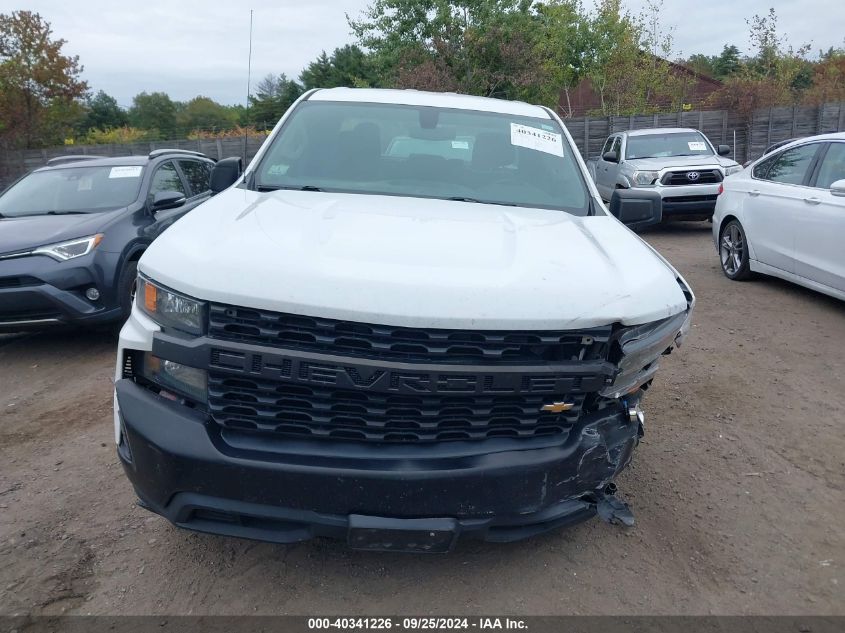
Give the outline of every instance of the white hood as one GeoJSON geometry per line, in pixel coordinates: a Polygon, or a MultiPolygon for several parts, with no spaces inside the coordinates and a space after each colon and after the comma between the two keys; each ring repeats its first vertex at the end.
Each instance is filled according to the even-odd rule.
{"type": "Polygon", "coordinates": [[[185,216],[154,242],[140,261],[140,271],[158,282],[199,299],[290,313],[400,326],[489,329],[570,329],[614,323],[635,324],[665,318],[686,309],[686,301],[675,279],[676,273],[639,239],[611,216],[575,217],[565,212],[416,198],[292,191],[261,193],[234,188],[223,192],[185,216]]]}

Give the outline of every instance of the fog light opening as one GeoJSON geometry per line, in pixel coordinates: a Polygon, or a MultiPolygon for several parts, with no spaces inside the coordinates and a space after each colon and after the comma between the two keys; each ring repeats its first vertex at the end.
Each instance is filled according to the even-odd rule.
{"type": "Polygon", "coordinates": [[[94,287],[89,287],[85,292],[85,296],[91,301],[97,301],[101,297],[100,293],[98,289],[94,287]]]}

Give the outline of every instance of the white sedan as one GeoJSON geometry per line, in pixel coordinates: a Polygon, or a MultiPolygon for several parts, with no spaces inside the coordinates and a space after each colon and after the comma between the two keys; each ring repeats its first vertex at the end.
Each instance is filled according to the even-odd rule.
{"type": "Polygon", "coordinates": [[[763,157],[741,172],[726,178],[720,190],[713,219],[714,239],[724,274],[731,280],[745,280],[757,272],[776,276],[838,298],[845,300],[845,132],[804,138],[791,143],[763,157]]]}

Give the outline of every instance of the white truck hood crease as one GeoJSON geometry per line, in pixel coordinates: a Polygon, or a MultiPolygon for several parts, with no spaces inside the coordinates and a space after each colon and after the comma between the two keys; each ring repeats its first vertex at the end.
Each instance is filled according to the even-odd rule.
{"type": "Polygon", "coordinates": [[[151,245],[138,266],[143,274],[175,290],[203,300],[283,312],[397,326],[484,329],[577,329],[619,322],[632,325],[665,318],[687,309],[686,299],[675,281],[676,272],[611,216],[576,217],[564,212],[418,198],[291,191],[260,193],[232,187],[186,215],[151,245]]]}

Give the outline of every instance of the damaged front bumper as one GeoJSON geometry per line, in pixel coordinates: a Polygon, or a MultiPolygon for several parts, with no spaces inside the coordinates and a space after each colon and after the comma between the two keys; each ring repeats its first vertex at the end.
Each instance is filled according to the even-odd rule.
{"type": "Polygon", "coordinates": [[[607,521],[631,524],[633,520],[625,504],[614,497],[613,479],[629,462],[643,429],[636,395],[584,416],[566,437],[540,437],[529,440],[495,438],[476,443],[451,442],[424,446],[400,445],[370,445],[265,437],[221,428],[205,414],[166,399],[126,378],[116,383],[120,430],[118,454],[142,504],[182,528],[281,543],[301,541],[316,536],[337,537],[360,549],[441,552],[451,550],[459,536],[499,542],[515,541],[599,515],[607,521]]]}

